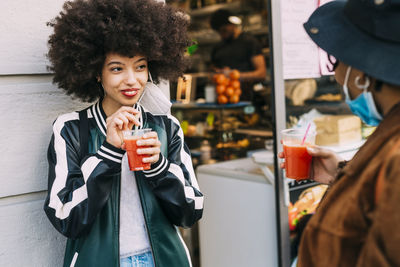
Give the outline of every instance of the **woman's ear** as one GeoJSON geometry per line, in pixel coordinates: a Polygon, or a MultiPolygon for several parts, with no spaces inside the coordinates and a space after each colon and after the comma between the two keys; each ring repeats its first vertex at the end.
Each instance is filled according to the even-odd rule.
{"type": "Polygon", "coordinates": [[[355,84],[359,89],[364,90],[370,90],[371,83],[371,79],[368,75],[363,72],[360,72],[355,78],[355,84]]]}

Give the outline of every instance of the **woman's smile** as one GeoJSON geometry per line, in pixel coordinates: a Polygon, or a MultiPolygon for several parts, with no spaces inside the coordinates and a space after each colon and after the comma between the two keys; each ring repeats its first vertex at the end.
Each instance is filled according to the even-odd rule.
{"type": "Polygon", "coordinates": [[[137,95],[140,89],[136,89],[132,88],[134,89],[129,89],[121,90],[121,92],[124,96],[129,97],[133,97],[137,95]]]}

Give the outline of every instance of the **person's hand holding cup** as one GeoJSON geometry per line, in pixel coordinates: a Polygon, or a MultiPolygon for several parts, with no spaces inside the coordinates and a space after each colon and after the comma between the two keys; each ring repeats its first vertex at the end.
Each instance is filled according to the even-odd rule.
{"type": "Polygon", "coordinates": [[[156,162],[159,160],[160,148],[161,144],[158,138],[157,132],[151,131],[150,127],[143,129],[136,129],[123,131],[123,138],[124,144],[122,148],[126,150],[128,158],[129,166],[131,171],[137,171],[148,170],[151,168],[151,164],[156,162]]]}
{"type": "Polygon", "coordinates": [[[302,180],[309,179],[311,170],[312,156],[307,152],[307,147],[312,147],[315,143],[315,131],[310,130],[300,129],[292,128],[294,129],[286,129],[281,132],[282,136],[283,154],[285,160],[284,165],[286,172],[286,177],[291,179],[302,180]]]}

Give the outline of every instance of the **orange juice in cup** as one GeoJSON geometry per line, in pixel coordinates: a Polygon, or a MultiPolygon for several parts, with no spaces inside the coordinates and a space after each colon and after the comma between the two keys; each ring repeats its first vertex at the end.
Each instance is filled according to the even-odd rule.
{"type": "Polygon", "coordinates": [[[306,129],[287,129],[282,131],[283,146],[285,157],[285,163],[286,177],[298,180],[308,179],[310,175],[310,170],[311,166],[312,156],[307,153],[307,147],[314,145],[315,141],[315,131],[309,131],[305,137],[306,129]]]}
{"type": "Polygon", "coordinates": [[[145,129],[140,129],[123,131],[123,136],[124,142],[126,146],[126,149],[129,165],[131,171],[137,171],[146,170],[150,169],[151,165],[150,163],[145,163],[143,162],[143,158],[147,157],[150,155],[142,154],[137,154],[137,149],[146,148],[149,146],[138,146],[137,144],[137,140],[142,139],[144,134],[149,132],[152,130],[148,128],[145,129]]]}

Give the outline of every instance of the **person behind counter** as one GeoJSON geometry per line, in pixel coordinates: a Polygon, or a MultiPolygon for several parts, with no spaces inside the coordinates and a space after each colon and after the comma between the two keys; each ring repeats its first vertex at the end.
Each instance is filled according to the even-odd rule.
{"type": "Polygon", "coordinates": [[[248,33],[242,32],[241,26],[241,21],[239,17],[233,15],[229,10],[219,9],[212,14],[210,20],[210,24],[213,29],[218,32],[221,38],[221,42],[214,47],[211,54],[211,60],[213,65],[214,71],[223,73],[227,75],[234,69],[238,70],[240,73],[240,80],[242,84],[243,93],[240,99],[247,100],[252,100],[253,96],[253,85],[257,82],[264,81],[266,77],[266,66],[264,57],[262,53],[261,46],[257,40],[248,33]]]}
{"type": "Polygon", "coordinates": [[[144,266],[149,267],[191,267],[189,254],[176,226],[189,227],[202,217],[203,196],[199,189],[188,148],[185,144],[179,122],[169,114],[151,114],[139,100],[142,95],[153,95],[156,88],[151,79],[150,71],[154,80],[165,79],[175,79],[182,75],[186,65],[185,51],[190,42],[187,35],[188,21],[182,13],[165,4],[152,0],[76,0],[66,2],[62,11],[50,24],[55,31],[49,38],[49,57],[54,75],[53,81],[68,94],[72,94],[83,101],[97,102],[80,112],[73,112],[59,116],[53,124],[53,132],[48,151],[48,194],[45,201],[44,209],[49,220],[58,231],[68,238],[63,266],[130,267],[144,266]],[[146,154],[142,162],[151,163],[151,169],[142,171],[130,171],[122,137],[122,130],[128,130],[133,128],[151,128],[139,145],[138,154],[146,154]]]}
{"type": "Polygon", "coordinates": [[[338,266],[342,267],[359,266],[400,266],[400,235],[396,228],[400,222],[400,136],[400,0],[350,0],[346,1],[333,1],[318,8],[304,25],[308,34],[314,42],[329,54],[336,58],[335,78],[343,88],[347,103],[354,114],[358,115],[365,123],[378,127],[356,154],[350,162],[344,162],[332,152],[318,147],[311,148],[309,152],[313,157],[313,167],[310,179],[320,182],[332,184],[321,202],[316,212],[309,221],[302,235],[298,255],[298,266],[338,266]]]}

